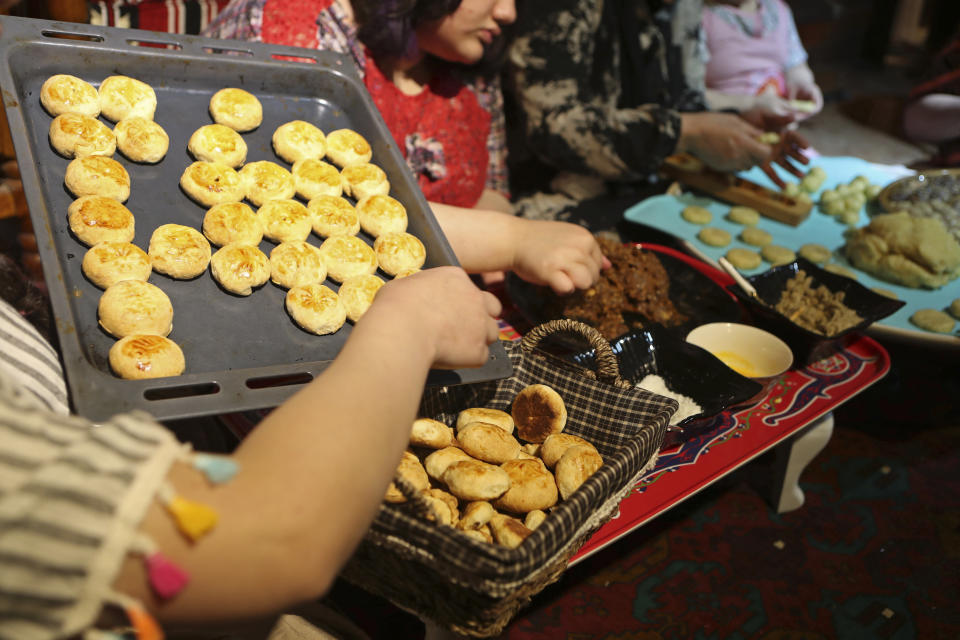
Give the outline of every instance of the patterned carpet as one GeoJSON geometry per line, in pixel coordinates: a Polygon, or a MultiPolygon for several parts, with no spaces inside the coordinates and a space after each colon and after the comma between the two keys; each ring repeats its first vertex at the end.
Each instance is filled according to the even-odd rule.
{"type": "MultiPolygon", "coordinates": [[[[510,640],[569,639],[647,640],[660,638],[813,640],[822,638],[943,639],[960,637],[960,402],[960,352],[918,351],[887,344],[894,364],[889,375],[837,411],[835,435],[801,478],[807,502],[800,510],[777,516],[763,498],[764,460],[758,460],[634,533],[571,568],[560,581],[539,594],[501,636],[510,640]]],[[[373,638],[421,638],[424,629],[416,619],[341,586],[336,599],[373,638]]]]}

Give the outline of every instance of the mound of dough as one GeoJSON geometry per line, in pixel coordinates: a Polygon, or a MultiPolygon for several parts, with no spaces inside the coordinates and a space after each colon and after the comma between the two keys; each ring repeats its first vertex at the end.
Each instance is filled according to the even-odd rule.
{"type": "Polygon", "coordinates": [[[760,215],[758,211],[750,207],[742,206],[732,206],[726,217],[731,222],[747,226],[754,226],[759,223],[760,215]]]}
{"type": "Polygon", "coordinates": [[[788,248],[778,245],[768,244],[761,249],[761,255],[763,259],[769,262],[774,266],[778,266],[790,263],[797,259],[795,252],[788,248]]]}
{"type": "Polygon", "coordinates": [[[731,234],[726,230],[714,227],[705,227],[698,232],[697,236],[699,240],[708,245],[718,247],[723,247],[729,245],[732,240],[731,234]]]}
{"type": "Polygon", "coordinates": [[[740,240],[747,244],[759,247],[764,247],[770,244],[773,240],[772,236],[769,232],[749,225],[748,227],[744,228],[739,235],[740,240]]]}
{"type": "Polygon", "coordinates": [[[960,246],[939,218],[913,217],[903,212],[875,216],[867,226],[846,232],[845,254],[854,266],[881,279],[910,287],[936,289],[946,284],[960,275],[960,246]]]}
{"type": "Polygon", "coordinates": [[[761,255],[755,251],[742,248],[732,248],[726,252],[725,256],[730,263],[734,265],[738,270],[745,271],[757,268],[761,265],[762,261],[761,255]]]}
{"type": "Polygon", "coordinates": [[[709,224],[712,220],[712,213],[704,207],[693,205],[684,208],[681,213],[683,219],[690,223],[700,225],[709,224]]]}

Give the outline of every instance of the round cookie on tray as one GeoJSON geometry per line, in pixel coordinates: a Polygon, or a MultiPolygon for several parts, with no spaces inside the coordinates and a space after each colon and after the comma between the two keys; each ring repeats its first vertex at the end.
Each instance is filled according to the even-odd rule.
{"type": "Polygon", "coordinates": [[[338,289],[338,294],[347,312],[347,318],[353,322],[357,322],[371,305],[377,292],[385,284],[383,280],[375,274],[364,274],[346,278],[338,289]]]}
{"type": "Polygon", "coordinates": [[[294,120],[285,123],[276,128],[272,136],[272,145],[276,154],[288,163],[293,164],[300,160],[307,159],[318,159],[323,158],[326,152],[326,138],[322,130],[311,123],[301,120],[294,120]]]}
{"type": "Polygon", "coordinates": [[[293,287],[288,290],[285,297],[285,308],[298,326],[311,333],[318,335],[325,335],[334,333],[342,327],[346,319],[346,310],[336,293],[326,285],[315,283],[306,285],[293,287]]]}
{"type": "Polygon", "coordinates": [[[246,160],[248,148],[242,136],[233,129],[221,124],[209,124],[200,127],[193,132],[189,138],[187,148],[191,155],[197,160],[220,163],[235,169],[242,166],[246,160]]]}
{"type": "Polygon", "coordinates": [[[263,231],[260,219],[250,206],[242,202],[228,202],[215,205],[204,214],[202,225],[202,232],[211,243],[218,246],[223,246],[233,243],[238,243],[258,246],[263,238],[263,231]]]}
{"type": "Polygon", "coordinates": [[[176,279],[192,279],[205,272],[211,258],[211,247],[209,241],[197,229],[184,225],[169,223],[157,227],[152,234],[149,242],[148,253],[154,270],[176,279]]]}
{"type": "Polygon", "coordinates": [[[372,158],[372,149],[368,141],[359,133],[351,129],[344,128],[333,131],[327,134],[326,141],[327,145],[326,156],[332,163],[342,168],[357,164],[368,163],[372,158]]]}
{"type": "Polygon", "coordinates": [[[216,92],[209,101],[209,111],[211,116],[216,123],[225,125],[239,132],[250,131],[257,128],[262,123],[263,115],[262,104],[254,95],[242,89],[236,88],[225,88],[216,92]]]}
{"type": "Polygon", "coordinates": [[[280,199],[276,200],[270,200],[262,204],[257,211],[257,215],[262,227],[264,236],[269,240],[277,243],[297,241],[305,241],[309,236],[313,227],[313,218],[306,206],[294,199],[280,199]]]}
{"type": "Polygon", "coordinates": [[[152,120],[140,116],[123,119],[115,125],[114,132],[117,147],[124,156],[134,162],[151,164],[156,163],[164,158],[169,148],[169,137],[163,127],[152,120]]]}
{"type": "Polygon", "coordinates": [[[379,267],[387,274],[393,276],[401,271],[418,270],[424,265],[426,256],[425,247],[418,237],[406,232],[392,232],[379,235],[374,242],[374,250],[376,254],[379,267]]]}
{"type": "Polygon", "coordinates": [[[120,377],[126,379],[147,379],[181,375],[185,368],[185,359],[181,348],[172,340],[164,336],[148,334],[134,334],[123,337],[112,345],[109,351],[108,358],[111,369],[120,377]]]}
{"type": "Polygon", "coordinates": [[[120,202],[125,202],[130,196],[131,181],[127,170],[117,161],[111,158],[103,156],[88,156],[74,159],[68,164],[65,173],[64,182],[69,191],[77,198],[88,195],[98,195],[112,198],[120,202]]]}
{"type": "Polygon", "coordinates": [[[390,190],[390,184],[384,171],[377,165],[370,163],[362,163],[348,166],[341,171],[341,175],[344,194],[359,201],[374,195],[387,195],[390,190]]]}
{"type": "Polygon", "coordinates": [[[273,161],[254,161],[246,164],[238,171],[244,183],[246,199],[255,205],[259,206],[271,200],[290,199],[295,195],[296,191],[293,175],[286,169],[273,161]]]}
{"type": "Polygon", "coordinates": [[[49,140],[56,152],[67,158],[93,156],[112,156],[117,148],[117,142],[114,132],[96,118],[75,113],[63,113],[52,120],[49,129],[49,140]]]}
{"type": "Polygon", "coordinates": [[[157,104],[157,98],[154,89],[148,84],[137,79],[121,75],[116,75],[105,78],[98,89],[101,113],[106,119],[116,122],[132,117],[141,117],[153,120],[157,104]]]}
{"type": "Polygon", "coordinates": [[[82,260],[81,269],[85,276],[99,288],[104,289],[122,280],[134,280],[147,281],[152,271],[152,267],[148,254],[139,247],[130,242],[122,241],[103,241],[88,249],[82,260]]]}
{"type": "Polygon", "coordinates": [[[40,101],[45,110],[51,115],[55,117],[64,113],[76,113],[96,118],[100,113],[100,99],[97,90],[94,86],[78,77],[67,74],[56,74],[47,78],[41,87],[40,94],[40,101]]]}
{"type": "Polygon", "coordinates": [[[112,336],[119,338],[134,334],[152,334],[166,336],[172,331],[173,309],[170,299],[162,289],[150,283],[137,280],[125,280],[116,283],[107,288],[101,296],[98,303],[98,317],[100,326],[112,336]]]}
{"type": "Polygon", "coordinates": [[[339,170],[333,165],[318,159],[309,158],[295,161],[291,170],[294,180],[296,194],[308,201],[320,196],[340,196],[343,192],[342,178],[339,170]]]}
{"type": "Polygon", "coordinates": [[[242,201],[245,195],[245,185],[238,172],[228,165],[217,162],[202,161],[198,160],[190,164],[184,171],[180,179],[180,185],[188,196],[201,205],[208,208],[221,203],[242,201]]]}
{"type": "Polygon", "coordinates": [[[68,223],[73,234],[83,243],[90,246],[106,241],[132,242],[135,235],[135,217],[125,205],[113,198],[97,195],[80,196],[68,206],[68,223]]]}
{"type": "MultiPolygon", "coordinates": [[[[272,282],[280,287],[289,288],[315,283],[322,283],[326,277],[326,265],[317,247],[305,241],[292,241],[281,243],[272,249],[269,256],[272,282]]],[[[342,297],[342,287],[340,292],[342,297]]]]}
{"type": "Polygon", "coordinates": [[[340,235],[356,235],[361,230],[359,215],[353,205],[343,197],[320,195],[310,200],[307,205],[312,217],[312,224],[314,233],[323,238],[340,235]]]}
{"type": "Polygon", "coordinates": [[[356,208],[362,230],[375,238],[383,233],[407,231],[408,219],[406,209],[402,203],[387,195],[373,195],[358,202],[356,208]]]}
{"type": "Polygon", "coordinates": [[[242,296],[249,296],[254,289],[266,283],[270,278],[271,271],[270,260],[257,246],[234,243],[223,246],[211,256],[210,263],[211,273],[214,279],[228,292],[242,296]]]}
{"type": "Polygon", "coordinates": [[[376,253],[366,242],[355,236],[332,236],[324,241],[319,248],[327,267],[328,277],[342,284],[349,277],[374,273],[379,265],[376,253]]]}

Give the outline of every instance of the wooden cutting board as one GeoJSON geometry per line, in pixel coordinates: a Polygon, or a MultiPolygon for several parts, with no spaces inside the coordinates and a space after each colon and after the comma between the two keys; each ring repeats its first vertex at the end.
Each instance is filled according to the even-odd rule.
{"type": "Polygon", "coordinates": [[[707,167],[699,160],[688,154],[677,154],[667,158],[661,169],[664,174],[685,185],[701,191],[714,198],[734,204],[752,207],[764,216],[795,227],[808,218],[813,206],[812,202],[801,201],[732,174],[716,171],[707,167]]]}

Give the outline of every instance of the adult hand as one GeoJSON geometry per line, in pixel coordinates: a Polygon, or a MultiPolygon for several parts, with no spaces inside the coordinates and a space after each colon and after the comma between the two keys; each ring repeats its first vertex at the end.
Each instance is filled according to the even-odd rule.
{"type": "Polygon", "coordinates": [[[761,143],[759,139],[763,131],[738,115],[712,112],[681,113],[681,132],[677,147],[678,151],[691,153],[713,169],[726,172],[743,171],[771,160],[771,149],[769,145],[761,143]]]}
{"type": "Polygon", "coordinates": [[[489,345],[498,339],[499,332],[496,320],[502,308],[496,297],[477,288],[466,273],[458,267],[447,266],[428,269],[405,278],[392,280],[384,285],[377,294],[374,303],[357,325],[381,320],[391,326],[409,320],[406,339],[422,339],[435,368],[480,367],[488,361],[489,345]]]}
{"type": "Polygon", "coordinates": [[[571,293],[577,289],[587,289],[597,282],[601,269],[609,268],[610,262],[602,253],[593,235],[585,228],[578,225],[564,222],[522,219],[524,224],[519,225],[512,269],[519,277],[534,284],[549,286],[556,293],[562,295],[571,293]]]}
{"type": "Polygon", "coordinates": [[[803,178],[806,172],[795,165],[795,161],[803,165],[809,164],[809,159],[802,151],[808,148],[809,144],[805,138],[794,130],[784,130],[779,132],[780,140],[773,148],[770,161],[763,163],[761,167],[765,174],[782,190],[785,186],[785,181],[781,179],[772,165],[774,163],[778,164],[790,173],[798,178],[803,178]]]}

